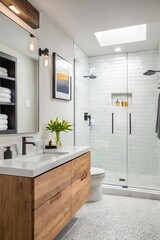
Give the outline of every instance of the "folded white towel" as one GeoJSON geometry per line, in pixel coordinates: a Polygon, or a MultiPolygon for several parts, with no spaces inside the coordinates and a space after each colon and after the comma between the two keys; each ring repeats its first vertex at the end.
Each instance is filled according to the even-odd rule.
{"type": "Polygon", "coordinates": [[[0,125],[0,131],[7,130],[8,129],[8,125],[0,125]]]}
{"type": "Polygon", "coordinates": [[[11,102],[11,100],[6,98],[2,98],[1,96],[0,101],[1,102],[11,102]]]}
{"type": "Polygon", "coordinates": [[[8,71],[6,68],[0,67],[0,71],[3,72],[7,73],[8,71]]]}
{"type": "Polygon", "coordinates": [[[12,91],[8,88],[0,87],[0,92],[2,93],[6,93],[10,94],[11,92],[12,91]]]}
{"type": "Polygon", "coordinates": [[[0,76],[2,76],[7,77],[8,75],[8,73],[2,72],[0,70],[0,76]]]}
{"type": "Polygon", "coordinates": [[[5,114],[0,114],[0,119],[8,119],[8,116],[5,114]]]}
{"type": "Polygon", "coordinates": [[[11,94],[5,93],[1,93],[0,91],[0,98],[4,98],[11,99],[11,94]]]}
{"type": "Polygon", "coordinates": [[[3,125],[8,125],[8,120],[6,119],[0,119],[0,126],[3,125]]]}

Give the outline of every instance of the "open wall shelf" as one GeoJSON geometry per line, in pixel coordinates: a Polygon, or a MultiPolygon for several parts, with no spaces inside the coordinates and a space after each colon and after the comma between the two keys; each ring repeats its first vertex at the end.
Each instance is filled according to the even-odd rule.
{"type": "Polygon", "coordinates": [[[1,76],[0,74],[0,79],[10,80],[11,81],[15,81],[15,78],[11,77],[1,76]]]}
{"type": "Polygon", "coordinates": [[[3,101],[3,93],[2,96],[0,91],[0,114],[4,114],[8,116],[8,122],[7,126],[8,126],[7,130],[1,130],[1,124],[3,123],[0,123],[0,133],[3,134],[16,133],[17,131],[17,117],[16,110],[17,106],[16,101],[16,70],[17,58],[14,57],[2,52],[0,52],[0,87],[8,89],[11,91],[10,96],[10,102],[7,102],[3,101]],[[6,76],[2,75],[4,74],[2,71],[4,68],[6,72],[5,73],[6,76]]]}

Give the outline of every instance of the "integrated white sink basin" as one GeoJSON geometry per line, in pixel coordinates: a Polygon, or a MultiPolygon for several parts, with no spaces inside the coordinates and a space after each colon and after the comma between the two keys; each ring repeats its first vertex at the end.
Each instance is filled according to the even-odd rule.
{"type": "Polygon", "coordinates": [[[33,162],[33,163],[37,162],[41,162],[53,160],[54,160],[58,159],[56,158],[62,156],[66,154],[69,154],[69,152],[57,152],[53,153],[54,152],[50,153],[45,153],[30,157],[28,157],[22,160],[24,162],[33,162]]]}

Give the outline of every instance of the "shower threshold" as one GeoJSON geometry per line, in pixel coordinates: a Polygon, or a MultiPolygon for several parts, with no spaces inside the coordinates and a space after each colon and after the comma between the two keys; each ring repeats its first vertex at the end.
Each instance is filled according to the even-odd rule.
{"type": "Polygon", "coordinates": [[[115,195],[120,196],[132,197],[139,198],[149,199],[156,200],[160,200],[160,191],[144,189],[129,187],[125,186],[125,189],[123,186],[119,186],[103,184],[102,185],[103,194],[115,195]]]}

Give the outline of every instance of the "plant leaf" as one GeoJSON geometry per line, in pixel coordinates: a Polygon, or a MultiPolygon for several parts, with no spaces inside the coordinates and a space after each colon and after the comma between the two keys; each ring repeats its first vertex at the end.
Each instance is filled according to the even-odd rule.
{"type": "Polygon", "coordinates": [[[74,126],[70,123],[72,122],[67,121],[63,119],[64,120],[60,120],[57,116],[54,120],[54,118],[49,121],[46,127],[46,129],[51,131],[52,132],[59,132],[63,131],[66,132],[74,130],[70,127],[74,126]]]}

